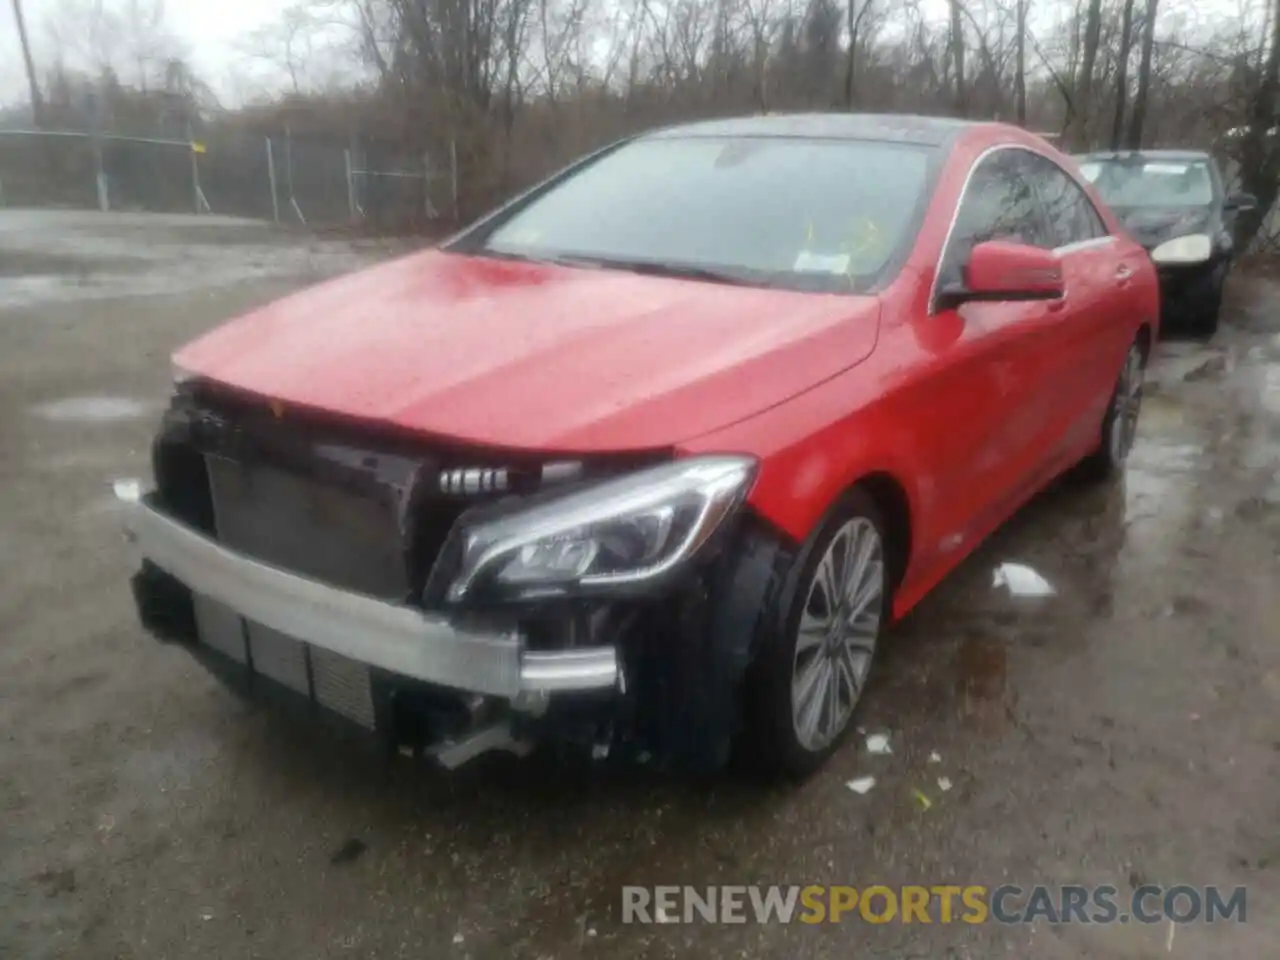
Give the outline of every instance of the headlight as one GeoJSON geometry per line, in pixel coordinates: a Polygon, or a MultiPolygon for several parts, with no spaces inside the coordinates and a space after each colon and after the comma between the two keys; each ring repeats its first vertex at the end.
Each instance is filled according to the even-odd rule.
{"type": "Polygon", "coordinates": [[[1208,260],[1212,251],[1212,240],[1207,234],[1190,234],[1166,242],[1156,247],[1151,254],[1151,259],[1158,264],[1187,264],[1198,263],[1208,260]]]}
{"type": "Polygon", "coordinates": [[[755,460],[739,456],[708,456],[687,459],[630,474],[505,517],[477,524],[463,533],[461,569],[448,590],[448,600],[456,602],[493,591],[501,599],[526,599],[591,593],[653,583],[693,556],[740,503],[754,474],[755,460]]]}

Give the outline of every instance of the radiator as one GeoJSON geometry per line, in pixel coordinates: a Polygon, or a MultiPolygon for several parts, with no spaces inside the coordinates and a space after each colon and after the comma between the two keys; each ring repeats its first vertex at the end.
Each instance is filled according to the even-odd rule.
{"type": "MultiPolygon", "coordinates": [[[[402,600],[407,592],[407,573],[393,506],[268,466],[242,464],[209,455],[207,461],[218,541],[267,563],[340,587],[385,599],[402,600]]],[[[196,618],[201,643],[369,729],[376,725],[369,667],[338,654],[310,645],[243,617],[211,598],[196,596],[196,618]]]]}

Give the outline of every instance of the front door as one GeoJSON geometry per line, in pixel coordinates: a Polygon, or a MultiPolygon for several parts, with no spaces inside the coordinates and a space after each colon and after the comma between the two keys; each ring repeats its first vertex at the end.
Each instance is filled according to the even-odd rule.
{"type": "MultiPolygon", "coordinates": [[[[967,303],[955,311],[943,311],[933,318],[936,322],[950,322],[949,313],[957,313],[964,329],[961,340],[974,353],[973,363],[985,382],[994,384],[999,403],[986,426],[981,446],[957,451],[956,476],[963,476],[974,496],[965,498],[971,515],[951,521],[966,541],[989,533],[1020,501],[1035,465],[1032,460],[1044,413],[1037,405],[1040,378],[1046,374],[1047,347],[1060,314],[1060,302],[1013,302],[1009,303],[967,303]]],[[[1026,173],[1023,150],[1005,147],[982,158],[971,174],[939,269],[938,286],[963,281],[963,267],[974,244],[993,239],[1045,246],[1049,236],[1039,196],[1026,173]]]]}

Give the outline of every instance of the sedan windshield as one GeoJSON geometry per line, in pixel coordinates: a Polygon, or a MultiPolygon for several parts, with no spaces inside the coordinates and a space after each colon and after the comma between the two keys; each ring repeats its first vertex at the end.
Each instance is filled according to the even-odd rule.
{"type": "Polygon", "coordinates": [[[1206,206],[1214,201],[1214,187],[1208,164],[1202,161],[1173,161],[1162,159],[1125,158],[1109,160],[1088,160],[1081,163],[1081,173],[1091,182],[1109,205],[1116,207],[1145,207],[1160,208],[1206,206]]]}
{"type": "Polygon", "coordinates": [[[486,237],[482,249],[500,255],[624,269],[708,280],[829,291],[866,290],[888,279],[915,234],[930,180],[931,154],[928,148],[870,141],[662,136],[631,141],[583,167],[504,221],[486,237]]]}

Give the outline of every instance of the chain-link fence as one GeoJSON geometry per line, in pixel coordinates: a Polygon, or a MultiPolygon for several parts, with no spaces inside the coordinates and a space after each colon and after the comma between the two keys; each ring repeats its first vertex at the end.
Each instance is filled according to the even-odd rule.
{"type": "Polygon", "coordinates": [[[422,229],[432,220],[456,215],[457,176],[453,150],[441,162],[426,156],[411,157],[392,145],[288,134],[265,136],[245,131],[226,130],[184,139],[141,137],[84,131],[0,130],[0,206],[94,208],[105,210],[212,213],[315,226],[357,224],[382,232],[422,229]]]}

